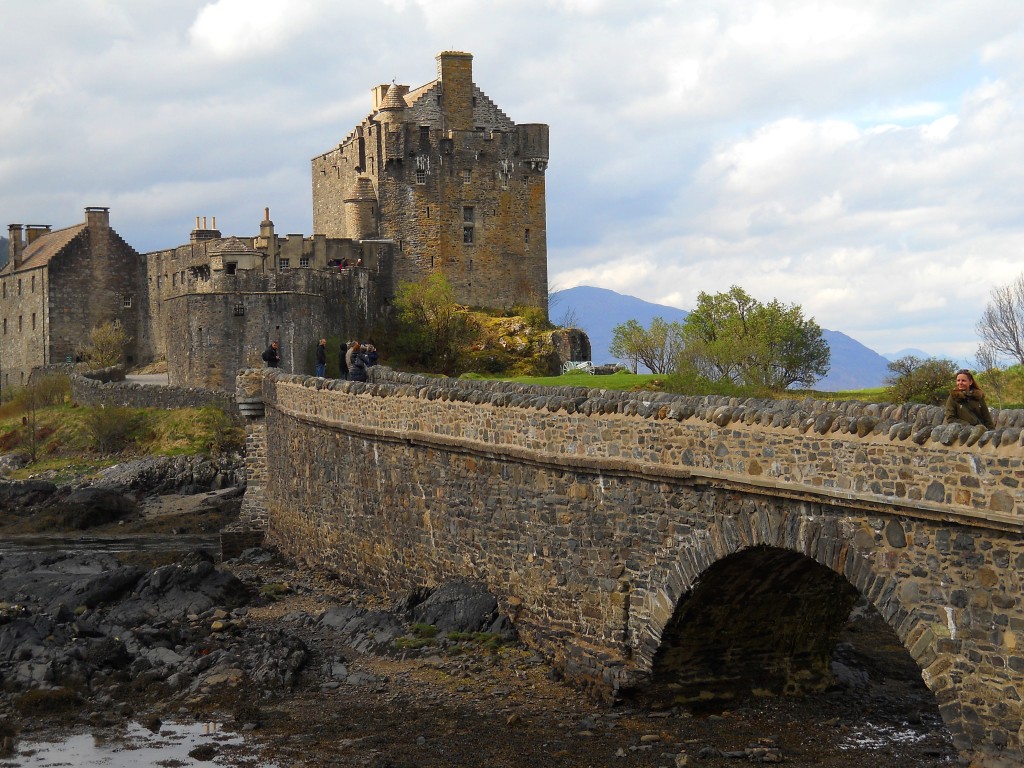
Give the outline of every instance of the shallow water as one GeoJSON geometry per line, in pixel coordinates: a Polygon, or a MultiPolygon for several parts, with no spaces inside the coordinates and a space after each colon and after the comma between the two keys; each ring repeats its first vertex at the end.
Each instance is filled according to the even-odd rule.
{"type": "Polygon", "coordinates": [[[99,537],[83,535],[25,535],[7,536],[0,540],[0,554],[21,554],[41,552],[92,553],[118,554],[125,552],[188,552],[200,549],[215,553],[220,551],[220,542],[218,534],[181,534],[183,535],[144,537],[137,536],[111,537],[99,537]]]}
{"type": "Polygon", "coordinates": [[[243,738],[238,734],[221,731],[218,723],[164,723],[158,732],[154,733],[134,721],[125,730],[114,735],[104,732],[77,734],[58,742],[39,742],[20,740],[16,743],[13,756],[0,759],[0,768],[53,768],[67,766],[78,768],[138,768],[142,766],[196,765],[198,760],[210,765],[252,766],[262,768],[276,768],[276,764],[260,762],[245,752],[243,738]],[[190,757],[189,752],[197,748],[204,748],[213,756],[190,757]]]}

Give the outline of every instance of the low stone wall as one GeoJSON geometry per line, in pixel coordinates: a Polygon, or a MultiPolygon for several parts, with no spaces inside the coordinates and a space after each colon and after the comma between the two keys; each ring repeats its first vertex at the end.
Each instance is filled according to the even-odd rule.
{"type": "Polygon", "coordinates": [[[193,387],[181,387],[158,385],[147,385],[130,382],[97,380],[78,373],[70,375],[72,401],[85,405],[118,407],[175,409],[180,408],[198,408],[212,406],[222,408],[236,423],[241,421],[232,393],[193,387]]]}
{"type": "Polygon", "coordinates": [[[273,373],[263,378],[263,401],[282,412],[353,432],[447,445],[485,446],[487,451],[513,454],[568,467],[586,466],[598,471],[637,473],[647,477],[700,477],[717,483],[738,483],[745,489],[888,511],[1019,530],[1024,518],[1024,410],[995,410],[996,430],[942,424],[942,409],[934,406],[792,400],[783,401],[626,392],[580,387],[548,388],[496,382],[430,378],[374,367],[368,384],[273,373]]]}

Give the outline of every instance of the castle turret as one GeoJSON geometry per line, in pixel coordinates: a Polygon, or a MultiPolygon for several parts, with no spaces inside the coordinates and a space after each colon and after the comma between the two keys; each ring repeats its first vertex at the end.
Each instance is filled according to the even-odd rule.
{"type": "Polygon", "coordinates": [[[474,130],[473,107],[472,56],[468,53],[448,51],[437,55],[438,69],[438,77],[443,88],[442,103],[442,113],[445,118],[445,129],[457,131],[470,131],[474,130]]]}
{"type": "Polygon", "coordinates": [[[357,239],[366,239],[378,237],[376,218],[377,199],[372,182],[367,176],[361,176],[357,179],[354,191],[344,199],[346,229],[350,238],[357,239]]]}
{"type": "Polygon", "coordinates": [[[12,269],[19,269],[22,263],[23,246],[22,235],[23,229],[21,224],[9,224],[9,262],[12,269]]]}

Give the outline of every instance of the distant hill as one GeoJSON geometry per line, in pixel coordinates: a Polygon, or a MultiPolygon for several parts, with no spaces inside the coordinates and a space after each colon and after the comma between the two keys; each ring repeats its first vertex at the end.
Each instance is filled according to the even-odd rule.
{"type": "Polygon", "coordinates": [[[913,348],[906,348],[896,352],[888,352],[882,353],[882,356],[891,361],[894,361],[907,356],[914,356],[922,360],[928,359],[932,356],[919,349],[913,348]]]}
{"type": "MultiPolygon", "coordinates": [[[[616,361],[609,352],[613,328],[632,319],[647,328],[655,317],[661,317],[668,322],[682,322],[689,313],[679,308],[655,304],[617,293],[608,289],[581,286],[552,293],[549,310],[552,321],[559,324],[566,316],[575,317],[575,324],[587,333],[591,341],[593,362],[597,364],[616,361]]],[[[880,387],[889,373],[887,359],[843,333],[826,329],[821,329],[831,351],[831,365],[829,374],[814,385],[818,389],[832,391],[880,387]]]]}

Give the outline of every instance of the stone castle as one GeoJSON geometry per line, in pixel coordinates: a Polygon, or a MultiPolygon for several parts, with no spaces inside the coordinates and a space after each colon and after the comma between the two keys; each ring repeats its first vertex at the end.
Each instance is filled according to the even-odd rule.
{"type": "Polygon", "coordinates": [[[284,370],[302,371],[320,337],[365,338],[381,331],[398,286],[441,271],[461,304],[483,307],[547,306],[545,172],[548,160],[548,125],[516,125],[472,82],[472,55],[445,51],[437,56],[438,79],[416,89],[393,83],[372,88],[372,112],[336,147],[312,159],[313,236],[278,235],[266,209],[257,236],[223,237],[214,219],[198,218],[186,245],[140,254],[111,228],[108,208],[87,207],[83,223],[55,231],[48,225],[9,225],[9,260],[0,272],[0,393],[27,383],[33,371],[73,362],[92,329],[104,322],[117,321],[131,338],[125,357],[129,366],[166,358],[171,384],[231,389],[237,369],[260,365],[259,355],[273,338],[281,342],[284,370]]]}

